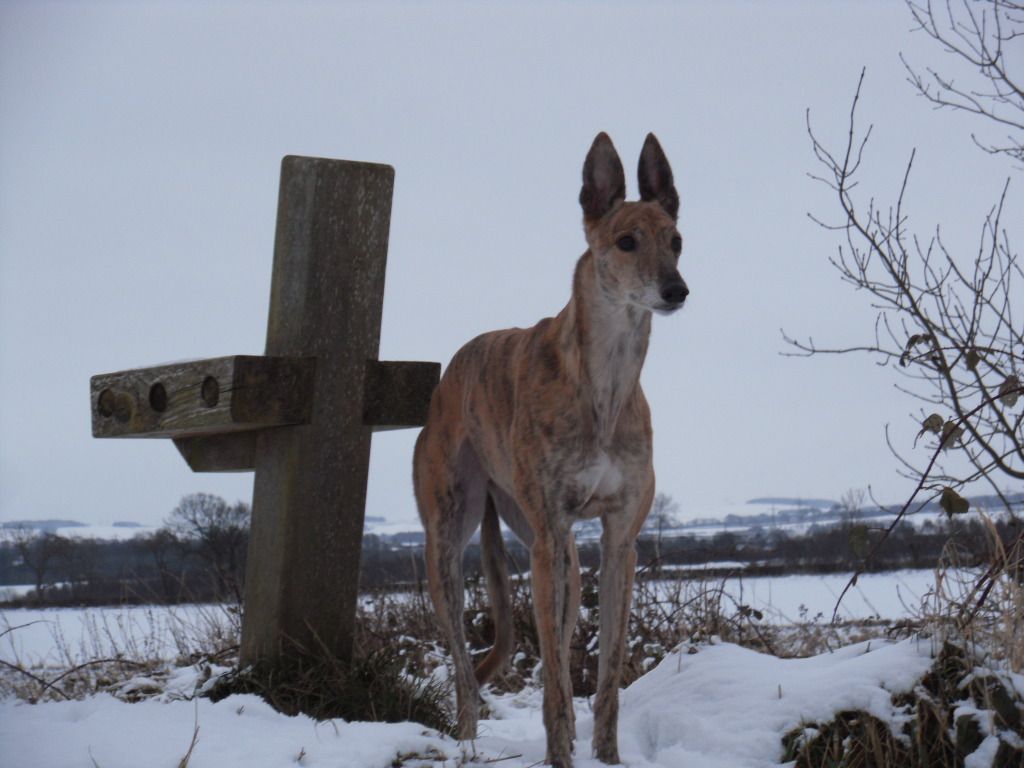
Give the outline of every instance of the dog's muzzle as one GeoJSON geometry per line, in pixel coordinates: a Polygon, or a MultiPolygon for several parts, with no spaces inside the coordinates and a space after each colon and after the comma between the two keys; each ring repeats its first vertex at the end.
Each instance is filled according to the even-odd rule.
{"type": "Polygon", "coordinates": [[[682,306],[689,293],[686,283],[680,277],[676,277],[660,285],[660,296],[664,304],[661,308],[664,311],[673,311],[682,306]]]}

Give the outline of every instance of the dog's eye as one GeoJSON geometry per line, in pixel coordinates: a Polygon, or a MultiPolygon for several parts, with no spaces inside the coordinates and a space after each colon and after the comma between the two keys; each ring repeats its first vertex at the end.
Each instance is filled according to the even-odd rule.
{"type": "Polygon", "coordinates": [[[671,245],[673,251],[677,253],[681,252],[682,245],[682,241],[681,236],[677,235],[672,238],[671,245]]]}
{"type": "Polygon", "coordinates": [[[630,235],[624,235],[618,239],[616,244],[619,249],[623,251],[632,251],[635,249],[636,245],[635,239],[630,235]]]}

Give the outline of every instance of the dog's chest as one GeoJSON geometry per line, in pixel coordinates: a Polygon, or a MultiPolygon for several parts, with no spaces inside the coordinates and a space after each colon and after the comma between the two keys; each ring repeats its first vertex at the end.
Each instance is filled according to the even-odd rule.
{"type": "Polygon", "coordinates": [[[593,497],[603,497],[613,495],[621,489],[623,482],[622,469],[617,461],[605,451],[601,450],[594,455],[586,459],[582,467],[576,474],[575,480],[584,502],[593,497]]]}

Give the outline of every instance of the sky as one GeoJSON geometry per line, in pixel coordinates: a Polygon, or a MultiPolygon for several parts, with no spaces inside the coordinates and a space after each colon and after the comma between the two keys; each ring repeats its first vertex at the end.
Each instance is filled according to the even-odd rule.
{"type": "MultiPolygon", "coordinates": [[[[280,160],[290,154],[390,163],[396,168],[380,359],[448,361],[462,343],[486,330],[531,325],[565,306],[575,261],[585,250],[578,199],[582,162],[596,132],[609,132],[627,169],[627,195],[636,198],[636,161],[646,132],[655,131],[672,165],[681,200],[682,273],[692,292],[683,311],[656,319],[642,383],[652,409],[657,488],[677,500],[683,518],[719,513],[758,495],[839,498],[847,489],[869,487],[881,501],[896,501],[912,489],[885,445],[885,424],[911,456],[918,403],[895,389],[895,374],[861,357],[790,359],[779,331],[840,346],[869,340],[875,312],[828,264],[840,241],[806,216],[838,221],[835,199],[807,175],[817,170],[806,131],[806,111],[825,145],[841,148],[856,80],[866,66],[859,124],[874,124],[860,195],[893,200],[912,148],[918,149],[908,194],[911,226],[927,236],[939,222],[952,247],[969,254],[1009,169],[973,147],[966,118],[932,110],[908,85],[899,54],[924,67],[950,63],[897,2],[459,3],[0,2],[0,520],[61,517],[100,524],[121,520],[158,524],[184,495],[198,490],[249,501],[252,474],[192,474],[168,440],[95,440],[90,436],[89,376],[180,359],[263,353],[280,160]]],[[[415,429],[374,435],[366,513],[417,525],[410,478],[415,429]]],[[[1006,221],[1022,218],[1020,192],[1011,185],[1006,221]]]]}

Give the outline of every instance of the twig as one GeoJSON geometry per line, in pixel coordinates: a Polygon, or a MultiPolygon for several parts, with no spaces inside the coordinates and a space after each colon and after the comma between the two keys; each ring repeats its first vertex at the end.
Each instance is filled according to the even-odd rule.
{"type": "Polygon", "coordinates": [[[61,680],[87,667],[104,663],[114,663],[137,668],[144,668],[148,666],[146,663],[133,661],[117,658],[105,658],[103,659],[96,659],[88,661],[67,670],[46,684],[46,687],[51,687],[61,680]]]}
{"type": "Polygon", "coordinates": [[[492,764],[508,760],[522,757],[522,753],[518,754],[515,754],[502,757],[490,758],[482,761],[483,763],[488,764],[492,764]]]}
{"type": "Polygon", "coordinates": [[[186,753],[180,761],[177,768],[187,768],[194,750],[199,740],[198,707],[198,699],[195,706],[195,712],[194,729],[189,747],[186,753]]]}
{"type": "Polygon", "coordinates": [[[0,633],[0,638],[2,638],[11,632],[23,628],[39,623],[49,623],[47,620],[42,619],[36,620],[19,625],[15,626],[10,626],[6,629],[0,633]]]}
{"type": "MultiPolygon", "coordinates": [[[[44,690],[52,687],[52,684],[19,666],[0,659],[0,664],[12,670],[20,673],[28,677],[42,686],[44,690]]],[[[70,700],[70,697],[62,690],[56,687],[52,688],[66,700],[70,700]]]]}

